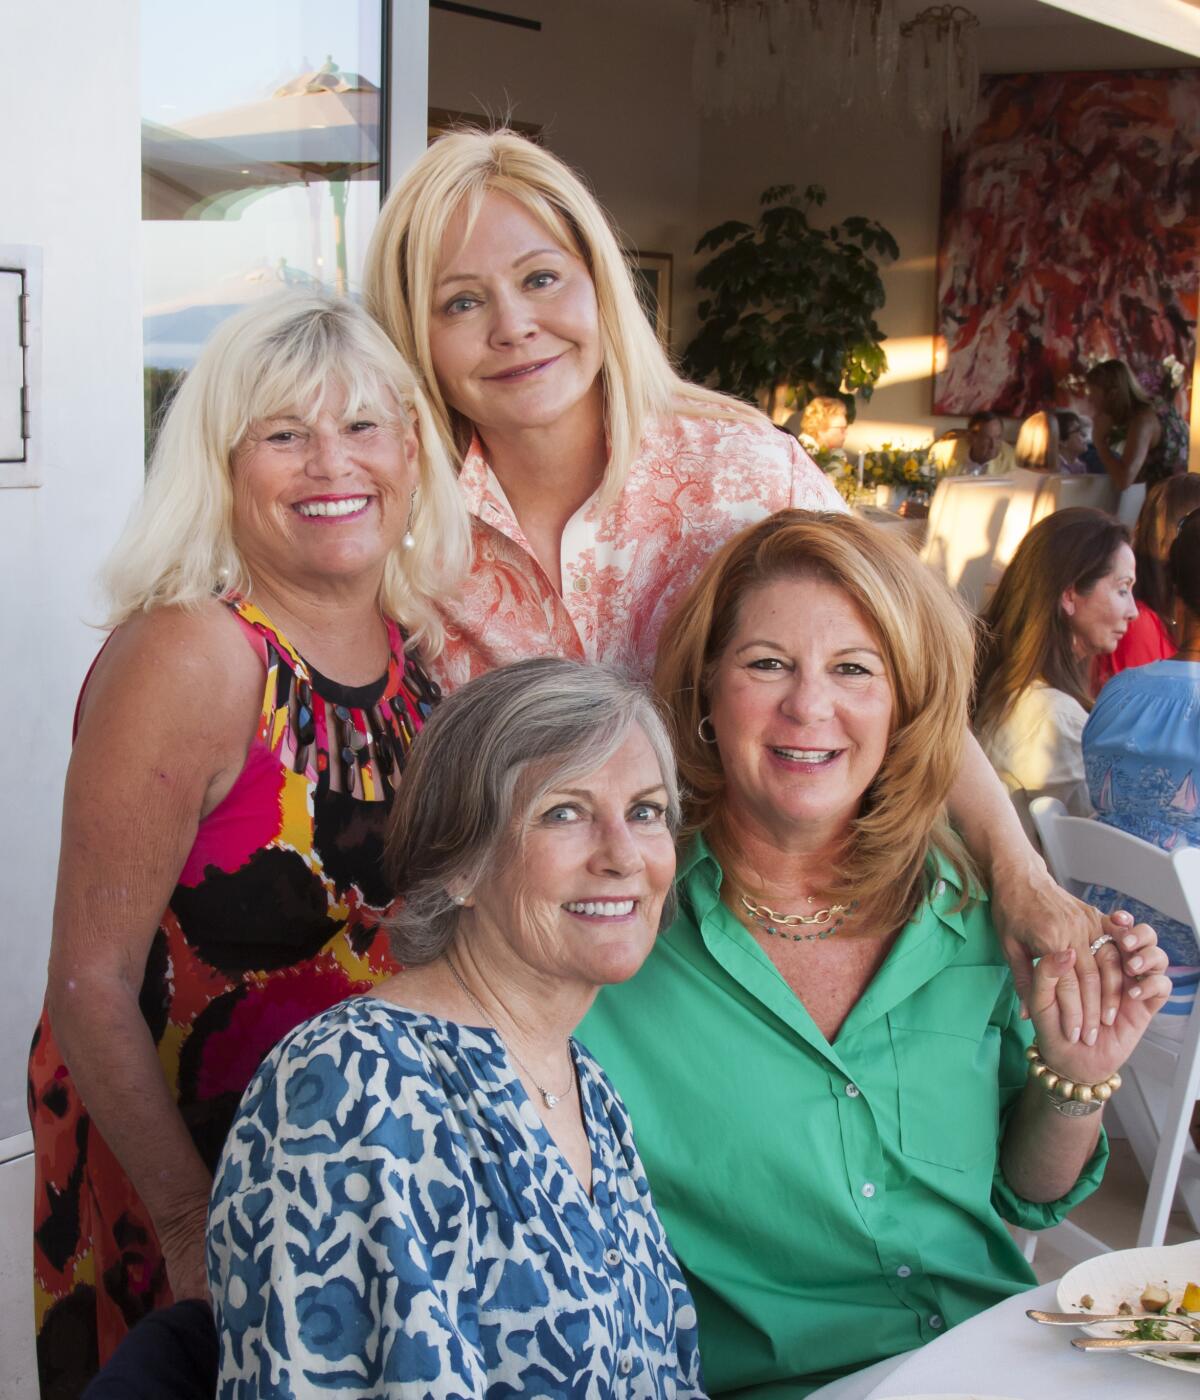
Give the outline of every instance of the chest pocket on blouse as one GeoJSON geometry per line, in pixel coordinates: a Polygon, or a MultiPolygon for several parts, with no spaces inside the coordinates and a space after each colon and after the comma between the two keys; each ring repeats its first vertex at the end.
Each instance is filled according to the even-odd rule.
{"type": "Polygon", "coordinates": [[[917,992],[888,1016],[898,1076],[898,1107],[901,1150],[907,1156],[962,1172],[996,1151],[998,1141],[1000,1028],[990,1020],[1009,973],[1004,967],[945,968],[930,986],[917,992]]]}

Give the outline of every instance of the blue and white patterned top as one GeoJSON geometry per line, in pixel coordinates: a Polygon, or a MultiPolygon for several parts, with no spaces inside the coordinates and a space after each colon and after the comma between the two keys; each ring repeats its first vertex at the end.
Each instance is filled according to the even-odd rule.
{"type": "Polygon", "coordinates": [[[595,1060],[575,1041],[572,1050],[592,1155],[592,1199],[546,1131],[494,1030],[458,1025],[368,996],[345,1002],[303,1024],[276,1047],[250,1083],[218,1168],[209,1216],[208,1267],[221,1344],[220,1400],[341,1394],[362,1397],[702,1397],[695,1310],[654,1208],[625,1109],[595,1060]]]}
{"type": "MultiPolygon", "coordinates": [[[[1200,845],[1200,662],[1159,661],[1121,671],[1104,685],[1083,731],[1082,744],[1088,786],[1098,819],[1170,851],[1183,845],[1200,845]]],[[[1186,1016],[1194,999],[1200,954],[1190,929],[1143,904],[1094,885],[1083,892],[1083,897],[1103,908],[1126,907],[1137,919],[1152,923],[1169,958],[1174,992],[1161,1014],[1186,1016]]]]}

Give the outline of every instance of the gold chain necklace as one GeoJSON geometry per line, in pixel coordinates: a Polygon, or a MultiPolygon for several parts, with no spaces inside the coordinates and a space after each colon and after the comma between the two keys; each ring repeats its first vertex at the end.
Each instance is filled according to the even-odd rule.
{"type": "Polygon", "coordinates": [[[854,905],[832,904],[808,914],[781,914],[762,904],[756,903],[743,894],[739,894],[740,903],[746,912],[746,916],[766,933],[797,941],[823,940],[836,934],[845,922],[844,917],[839,917],[833,923],[834,915],[845,916],[854,905]],[[819,925],[817,932],[805,933],[795,932],[796,927],[819,925]]]}
{"type": "MultiPolygon", "coordinates": [[[[553,1109],[565,1098],[571,1094],[577,1083],[573,1065],[570,1085],[560,1093],[553,1093],[538,1082],[536,1078],[500,1033],[494,1021],[468,987],[451,960],[448,954],[444,954],[445,960],[454,978],[463,992],[476,1008],[490,1027],[499,1035],[513,1061],[526,1074],[537,1089],[547,1107],[553,1109]]],[[[570,1037],[567,1041],[569,1059],[570,1057],[570,1037]]]]}

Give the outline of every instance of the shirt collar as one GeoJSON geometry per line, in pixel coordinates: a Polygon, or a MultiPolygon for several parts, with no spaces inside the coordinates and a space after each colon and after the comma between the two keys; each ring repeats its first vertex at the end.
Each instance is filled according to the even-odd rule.
{"type": "MultiPolygon", "coordinates": [[[[464,455],[458,478],[459,486],[469,511],[480,516],[488,499],[495,501],[497,493],[503,499],[503,492],[488,463],[480,436],[475,433],[464,455]]],[[[504,499],[506,510],[509,504],[504,499]]]]}

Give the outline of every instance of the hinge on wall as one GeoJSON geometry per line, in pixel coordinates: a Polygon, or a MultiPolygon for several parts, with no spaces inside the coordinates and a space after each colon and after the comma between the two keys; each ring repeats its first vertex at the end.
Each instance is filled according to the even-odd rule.
{"type": "Polygon", "coordinates": [[[27,385],[22,385],[20,392],[20,435],[23,442],[28,442],[31,436],[30,427],[29,392],[27,385]]]}
{"type": "MultiPolygon", "coordinates": [[[[23,291],[18,297],[18,322],[19,344],[24,349],[28,349],[29,343],[30,299],[28,293],[23,291]]],[[[22,274],[22,285],[24,285],[24,278],[22,274]]]]}

